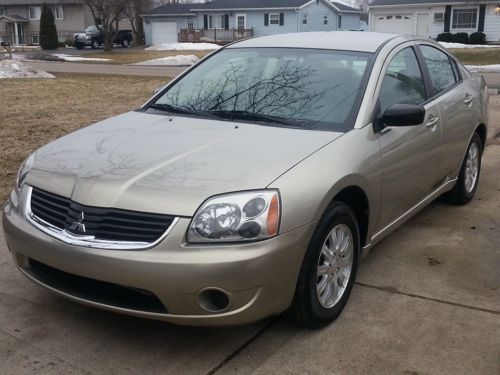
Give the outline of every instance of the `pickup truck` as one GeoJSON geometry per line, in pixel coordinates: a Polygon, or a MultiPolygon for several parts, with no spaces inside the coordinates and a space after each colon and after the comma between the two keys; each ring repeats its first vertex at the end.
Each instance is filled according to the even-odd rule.
{"type": "MultiPolygon", "coordinates": [[[[83,33],[78,33],[74,34],[74,39],[75,47],[80,50],[89,45],[92,49],[96,49],[104,44],[104,40],[103,33],[97,26],[93,25],[86,28],[83,33]]],[[[128,48],[130,45],[130,43],[133,39],[133,35],[131,30],[119,30],[116,35],[114,40],[114,44],[120,44],[124,48],[128,48]]]]}

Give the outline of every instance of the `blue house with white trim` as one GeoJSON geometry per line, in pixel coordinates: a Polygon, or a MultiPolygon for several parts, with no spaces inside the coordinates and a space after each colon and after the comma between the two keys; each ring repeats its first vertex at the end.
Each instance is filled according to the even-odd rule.
{"type": "Polygon", "coordinates": [[[163,43],[184,42],[229,42],[254,36],[297,32],[316,31],[354,30],[360,29],[360,10],[330,0],[213,0],[205,3],[191,4],[172,4],[156,8],[144,16],[144,26],[147,45],[155,45],[163,43]]]}

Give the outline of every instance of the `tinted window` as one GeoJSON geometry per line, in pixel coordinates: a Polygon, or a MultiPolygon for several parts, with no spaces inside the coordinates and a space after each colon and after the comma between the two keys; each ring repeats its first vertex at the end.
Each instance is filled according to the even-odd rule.
{"type": "MultiPolygon", "coordinates": [[[[295,126],[319,129],[340,131],[352,128],[361,97],[364,91],[369,63],[373,55],[368,53],[307,49],[269,48],[235,48],[223,50],[207,60],[192,71],[175,84],[157,100],[154,106],[173,106],[185,110],[208,113],[217,116],[226,116],[233,114],[235,120],[242,120],[242,114],[247,114],[246,118],[253,122],[249,115],[270,116],[292,122],[295,126]]],[[[255,122],[259,122],[257,116],[253,116],[255,122]]]]}
{"type": "Polygon", "coordinates": [[[425,101],[425,88],[420,68],[415,54],[412,48],[406,48],[395,55],[388,67],[381,88],[379,98],[382,113],[390,106],[394,104],[420,104],[425,101]]]}
{"type": "Polygon", "coordinates": [[[456,81],[452,66],[447,54],[433,47],[427,46],[420,46],[421,51],[429,71],[434,89],[432,93],[436,94],[445,90],[456,83],[456,81]]]}

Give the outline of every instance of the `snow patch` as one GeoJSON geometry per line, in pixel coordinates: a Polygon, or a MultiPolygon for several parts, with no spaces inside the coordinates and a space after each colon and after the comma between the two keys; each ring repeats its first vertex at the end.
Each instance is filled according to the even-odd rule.
{"type": "Polygon", "coordinates": [[[166,43],[152,46],[145,49],[147,51],[157,51],[174,50],[178,51],[185,50],[215,50],[221,48],[219,45],[211,43],[166,43]]]}
{"type": "Polygon", "coordinates": [[[132,65],[140,65],[161,66],[190,66],[196,63],[200,60],[197,56],[193,55],[179,55],[175,56],[172,56],[150,60],[144,61],[132,65]]]}
{"type": "Polygon", "coordinates": [[[466,65],[466,68],[472,72],[481,72],[485,73],[492,72],[496,72],[500,73],[500,64],[496,64],[492,65],[466,65]]]}
{"type": "Polygon", "coordinates": [[[500,45],[473,45],[467,44],[455,43],[439,42],[442,46],[448,49],[465,49],[484,48],[500,48],[500,45]]]}
{"type": "Polygon", "coordinates": [[[7,59],[5,60],[0,60],[0,79],[19,78],[55,78],[54,76],[46,72],[40,70],[34,69],[20,61],[11,59],[7,59]]]}
{"type": "Polygon", "coordinates": [[[53,54],[51,55],[57,57],[66,61],[72,62],[79,61],[109,61],[112,59],[100,58],[90,58],[78,56],[74,56],[65,54],[53,54]]]}

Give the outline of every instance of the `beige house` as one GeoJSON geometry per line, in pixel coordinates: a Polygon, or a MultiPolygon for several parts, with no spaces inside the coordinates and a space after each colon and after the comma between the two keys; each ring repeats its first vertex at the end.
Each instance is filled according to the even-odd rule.
{"type": "Polygon", "coordinates": [[[41,12],[41,8],[44,2],[51,5],[53,12],[60,42],[63,42],[77,32],[81,32],[86,27],[94,23],[91,13],[84,5],[81,0],[0,0],[0,41],[8,41],[15,45],[37,45],[39,42],[39,23],[41,12]]]}

